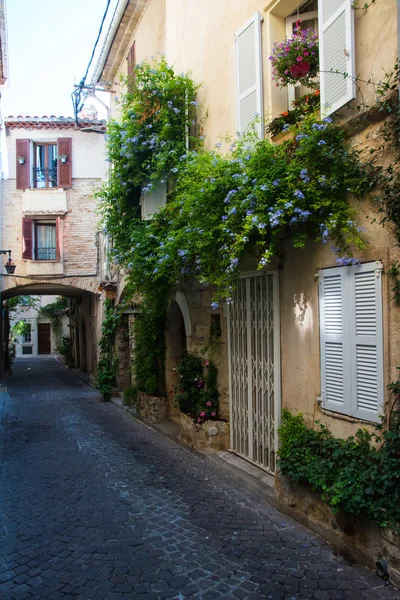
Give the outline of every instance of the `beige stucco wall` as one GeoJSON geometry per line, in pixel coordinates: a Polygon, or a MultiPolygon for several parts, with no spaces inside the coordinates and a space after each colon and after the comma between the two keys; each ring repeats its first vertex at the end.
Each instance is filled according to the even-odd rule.
{"type": "MultiPolygon", "coordinates": [[[[273,41],[281,41],[285,36],[285,17],[296,10],[297,0],[282,0],[265,3],[255,0],[204,0],[201,4],[184,0],[153,0],[130,41],[136,40],[137,61],[148,59],[162,49],[169,63],[179,72],[190,70],[194,80],[203,83],[197,98],[209,110],[204,126],[207,147],[211,148],[225,133],[236,136],[236,118],[234,64],[234,34],[258,10],[263,17],[262,30],[263,60],[264,113],[273,117],[287,108],[287,92],[277,88],[271,80],[269,57],[273,41]]],[[[318,419],[329,424],[334,434],[342,436],[354,434],[361,423],[330,414],[322,414],[316,401],[320,391],[318,285],[313,275],[321,268],[335,266],[335,258],[330,249],[330,244],[309,245],[305,250],[293,250],[289,241],[282,246],[283,258],[280,262],[281,357],[282,405],[304,413],[310,424],[318,419]]],[[[378,82],[392,69],[397,55],[397,19],[394,0],[382,0],[366,9],[355,11],[355,51],[356,71],[362,80],[378,82]]],[[[385,269],[398,254],[393,236],[373,220],[377,215],[375,208],[367,199],[355,207],[359,215],[358,222],[368,228],[365,237],[368,243],[366,251],[358,255],[363,262],[381,260],[385,269]]],[[[385,377],[385,386],[396,377],[396,366],[400,364],[400,311],[391,299],[391,280],[383,273],[385,377]]],[[[199,349],[204,346],[209,325],[211,293],[201,288],[190,290],[187,296],[193,328],[192,338],[188,342],[188,349],[199,349]]],[[[223,336],[220,355],[218,359],[224,416],[228,416],[227,389],[227,352],[225,319],[223,319],[223,336]]],[[[367,146],[380,144],[379,125],[368,128],[353,139],[353,143],[368,152],[367,146]]],[[[375,86],[359,82],[358,101],[373,102],[375,98],[375,86]]],[[[358,112],[343,110],[341,118],[354,117],[358,112]]],[[[127,63],[124,59],[120,71],[125,72],[127,63]]],[[[168,382],[173,382],[172,376],[167,373],[168,382]]],[[[114,102],[112,112],[117,117],[114,102]]]]}
{"type": "MultiPolygon", "coordinates": [[[[149,60],[159,52],[164,52],[168,61],[178,72],[189,71],[195,81],[202,84],[198,94],[199,102],[209,111],[204,126],[207,147],[212,147],[225,134],[236,136],[235,74],[234,69],[234,33],[239,29],[258,11],[263,18],[261,27],[262,45],[264,112],[267,121],[288,108],[287,91],[279,89],[271,79],[270,55],[273,42],[282,40],[286,36],[285,17],[293,13],[297,6],[296,0],[279,0],[267,3],[256,0],[203,0],[201,4],[184,0],[152,0],[131,39],[130,43],[136,42],[136,61],[149,60]]],[[[361,82],[371,80],[375,84],[385,78],[385,74],[392,70],[397,56],[397,20],[394,0],[382,0],[366,9],[355,11],[355,54],[356,72],[360,79],[357,93],[358,99],[355,105],[362,101],[368,103],[374,102],[376,86],[361,82]]],[[[111,114],[118,117],[118,109],[114,98],[120,96],[122,89],[118,84],[112,97],[111,114]]],[[[118,70],[126,75],[127,62],[125,57],[118,70]]]]}

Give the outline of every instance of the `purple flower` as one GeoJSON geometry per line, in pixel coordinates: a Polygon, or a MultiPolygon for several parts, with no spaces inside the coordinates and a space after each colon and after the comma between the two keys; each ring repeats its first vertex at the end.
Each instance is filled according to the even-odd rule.
{"type": "Polygon", "coordinates": [[[320,140],[318,143],[318,146],[322,146],[327,144],[326,143],[324,140],[320,140]]]}
{"type": "Polygon", "coordinates": [[[279,186],[280,182],[280,179],[277,179],[275,180],[271,183],[275,186],[279,186]]]}
{"type": "Polygon", "coordinates": [[[229,218],[228,217],[227,215],[223,215],[222,217],[222,221],[226,222],[225,221],[229,218]]]}
{"type": "Polygon", "coordinates": [[[300,199],[304,199],[305,198],[304,194],[299,190],[297,188],[293,194],[296,198],[300,199]]]}
{"type": "Polygon", "coordinates": [[[304,183],[309,183],[310,181],[310,179],[308,175],[307,169],[303,168],[300,173],[300,177],[304,183]]]}
{"type": "Polygon", "coordinates": [[[215,301],[211,302],[211,307],[214,311],[215,310],[219,308],[219,303],[215,301]]]}

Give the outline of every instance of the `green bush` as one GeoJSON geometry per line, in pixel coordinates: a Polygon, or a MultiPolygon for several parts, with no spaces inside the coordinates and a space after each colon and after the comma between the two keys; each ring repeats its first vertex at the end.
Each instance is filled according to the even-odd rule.
{"type": "Polygon", "coordinates": [[[381,527],[398,527],[400,520],[400,411],[398,405],[399,383],[390,386],[397,396],[391,415],[389,427],[379,435],[360,428],[355,435],[346,439],[334,438],[326,426],[320,424],[316,430],[307,427],[301,414],[293,415],[287,410],[283,410],[280,431],[279,467],[282,473],[292,481],[311,486],[331,508],[335,512],[342,511],[359,518],[375,520],[381,527]]]}
{"type": "Polygon", "coordinates": [[[123,404],[126,406],[131,406],[136,404],[137,397],[137,393],[138,391],[136,386],[131,385],[126,388],[123,392],[123,404]]]}
{"type": "Polygon", "coordinates": [[[72,339],[68,336],[63,336],[59,345],[58,349],[59,353],[63,356],[66,366],[72,367],[74,363],[72,348],[72,339]]]}
{"type": "Polygon", "coordinates": [[[217,370],[213,362],[203,359],[198,355],[193,353],[185,352],[182,356],[180,365],[177,369],[178,379],[178,391],[176,398],[181,411],[191,417],[200,424],[209,419],[217,420],[219,415],[219,394],[216,383],[217,381],[217,370]]]}

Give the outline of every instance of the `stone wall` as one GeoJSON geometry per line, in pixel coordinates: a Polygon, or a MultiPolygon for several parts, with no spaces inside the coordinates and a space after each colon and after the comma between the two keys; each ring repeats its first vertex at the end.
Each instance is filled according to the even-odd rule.
{"type": "Polygon", "coordinates": [[[229,449],[230,443],[230,427],[228,422],[224,421],[206,421],[202,424],[196,424],[190,416],[180,412],[180,437],[182,441],[196,449],[207,452],[215,452],[229,449]]]}
{"type": "Polygon", "coordinates": [[[152,423],[160,423],[169,420],[169,407],[167,398],[151,396],[142,392],[138,392],[136,404],[137,414],[144,419],[152,423]]]}
{"type": "Polygon", "coordinates": [[[390,581],[396,585],[400,586],[400,537],[398,533],[388,529],[381,529],[373,521],[364,521],[344,515],[343,513],[333,514],[329,507],[314,493],[307,487],[293,484],[286,478],[279,476],[276,480],[276,489],[279,500],[289,507],[288,513],[325,537],[342,550],[375,571],[377,561],[383,559],[388,563],[388,573],[390,581]]]}

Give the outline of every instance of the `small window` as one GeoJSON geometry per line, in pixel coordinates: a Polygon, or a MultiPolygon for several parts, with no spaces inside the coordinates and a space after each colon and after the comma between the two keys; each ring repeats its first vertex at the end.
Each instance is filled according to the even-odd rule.
{"type": "Polygon", "coordinates": [[[57,143],[33,143],[33,188],[57,188],[57,143]]]}
{"type": "Polygon", "coordinates": [[[31,355],[33,354],[33,350],[32,346],[23,346],[22,349],[22,354],[25,355],[31,355]]]}
{"type": "Polygon", "coordinates": [[[56,224],[47,222],[34,222],[35,255],[34,260],[56,260],[56,224]]]}
{"type": "Polygon", "coordinates": [[[23,335],[23,343],[29,343],[32,341],[31,336],[31,326],[29,323],[28,326],[29,330],[23,335]]]}

